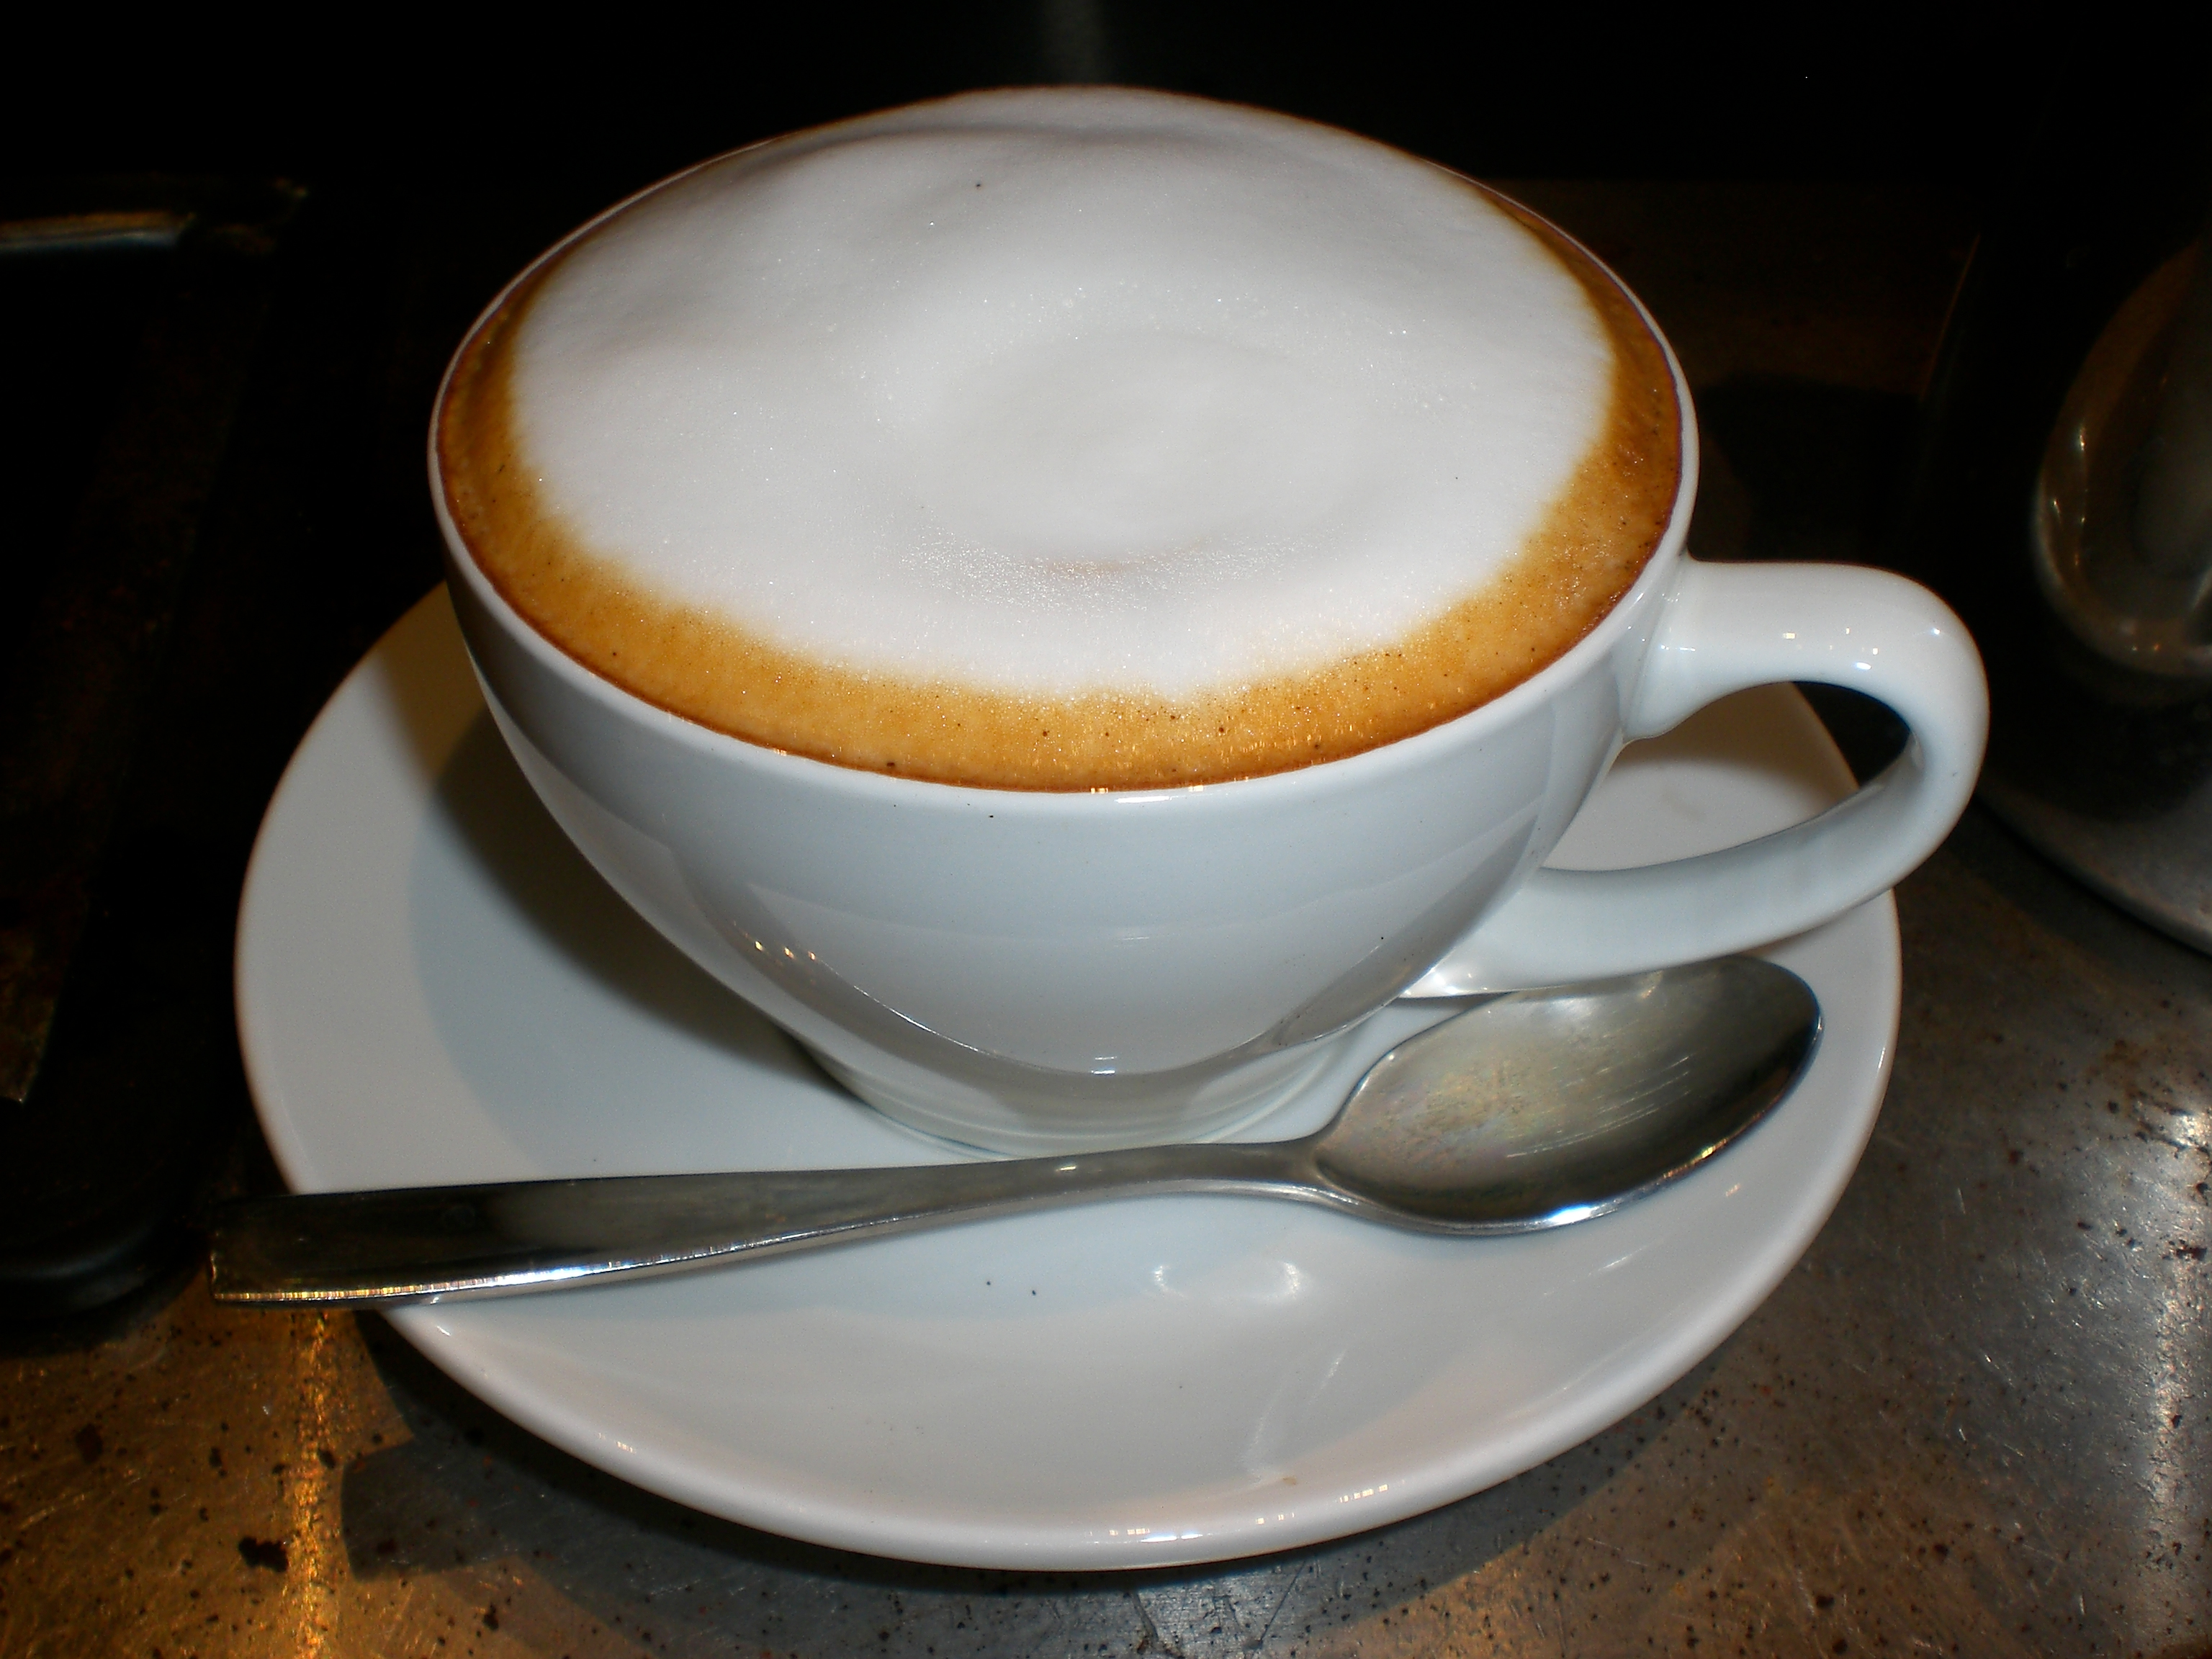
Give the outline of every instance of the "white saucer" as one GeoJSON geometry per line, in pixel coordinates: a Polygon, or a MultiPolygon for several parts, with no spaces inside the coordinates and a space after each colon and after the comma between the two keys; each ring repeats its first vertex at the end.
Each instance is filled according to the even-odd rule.
{"type": "MultiPolygon", "coordinates": [[[[1217,1559],[1322,1540],[1417,1513],[1526,1470],[1626,1414],[1709,1352],[1755,1308],[1809,1243],[1847,1182],[1879,1109],[1899,1003],[1897,927],[1887,897],[1771,952],[1814,986],[1826,1018],[1816,1064],[1792,1098],[1746,1141],[1673,1188],[1611,1217],[1539,1237],[1466,1242],[1412,1237],[1278,1201],[1172,1197],[1006,1219],[693,1276],[547,1296],[401,1310],[396,1325],[455,1378],[538,1434],[603,1468],[703,1510],[823,1544],[945,1563],[1024,1568],[1121,1568],[1217,1559]]],[[[539,809],[489,723],[441,591],[400,622],[335,695],[295,756],[264,821],[241,907],[236,981],[244,1054],[263,1122],[287,1178],[302,1190],[571,1174],[926,1161],[952,1157],[841,1094],[775,1030],[669,948],[601,884],[539,809]]],[[[1623,760],[1579,823],[1560,861],[1620,864],[1700,849],[1791,822],[1850,786],[1839,758],[1793,691],[1740,697],[1623,760]]],[[[1251,1134],[1291,1133],[1324,1120],[1360,1069],[1449,1006],[1386,1009],[1333,1075],[1251,1134]]]]}

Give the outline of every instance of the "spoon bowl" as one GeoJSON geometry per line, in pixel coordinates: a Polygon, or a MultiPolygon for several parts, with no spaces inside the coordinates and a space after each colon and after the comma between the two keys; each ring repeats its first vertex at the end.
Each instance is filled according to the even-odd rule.
{"type": "Polygon", "coordinates": [[[1295,1141],[1165,1146],[1040,1158],[898,1168],[605,1177],[271,1197],[236,1202],[217,1217],[210,1252],[213,1292],[221,1302],[276,1304],[407,1302],[494,1295],[684,1270],[985,1215],[1161,1191],[1250,1194],[1316,1202],[1413,1231],[1463,1235],[1528,1232],[1596,1217],[1674,1182],[1748,1131],[1788,1094],[1810,1060],[1820,1030],[1817,1000],[1796,975],[1757,958],[1731,957],[1613,980],[1506,994],[1487,1000],[1398,1046],[1371,1066],[1329,1125],[1295,1141]]]}
{"type": "Polygon", "coordinates": [[[1813,992],[1796,975],[1757,958],[1731,957],[1625,979],[1506,995],[1409,1039],[1372,1066],[1331,1123],[1308,1140],[1320,1176],[1393,1219],[1455,1232],[1522,1232],[1601,1215],[1678,1178],[1742,1133],[1789,1093],[1816,1047],[1820,1016],[1813,992]]]}

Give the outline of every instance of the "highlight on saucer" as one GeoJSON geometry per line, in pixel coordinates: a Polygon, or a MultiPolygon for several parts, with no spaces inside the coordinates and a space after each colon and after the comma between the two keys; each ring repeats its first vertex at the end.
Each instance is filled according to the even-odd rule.
{"type": "Polygon", "coordinates": [[[1551,228],[1462,178],[1382,145],[1293,118],[1167,94],[1057,89],[966,95],[794,135],[705,163],[622,205],[542,260],[474,334],[448,384],[436,432],[445,500],[471,556],[532,627],[596,672],[650,702],[735,737],[853,767],[969,786],[1059,789],[1146,787],[1273,773],[1389,743],[1477,707],[1559,657],[1631,586],[1669,521],[1680,473],[1674,386],[1662,349],[1610,276],[1551,228]]]}

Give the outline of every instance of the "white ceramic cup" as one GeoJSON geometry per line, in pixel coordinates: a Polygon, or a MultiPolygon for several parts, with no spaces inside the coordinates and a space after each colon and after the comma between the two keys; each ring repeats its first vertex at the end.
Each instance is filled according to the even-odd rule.
{"type": "Polygon", "coordinates": [[[1395,997],[1455,995],[1632,972],[1757,946],[1819,925],[1890,887],[1933,851],[1968,801],[1986,733],[1986,690],[1972,641],[1940,599],[1893,574],[1840,566],[1699,564],[1682,550],[1698,470],[1692,428],[1669,528],[1638,581],[1589,635],[1544,671],[1474,712],[1382,748],[1292,772],[1205,787],[1104,793],[997,791],[892,778],[773,751],[672,715],[601,679],[545,641],[503,600],[464,548],[431,461],[454,604],[495,720],[544,805],[613,888],[702,966],[793,1035],[856,1094],[913,1127],[991,1150],[1030,1153],[1210,1136],[1291,1095],[1358,1024],[1395,997]],[[1733,690],[1777,681],[1823,681],[1872,695],[1899,712],[1912,732],[1903,757],[1848,800],[1803,825],[1725,852],[1635,870],[1571,874],[1540,867],[1618,751],[1733,690]]]}

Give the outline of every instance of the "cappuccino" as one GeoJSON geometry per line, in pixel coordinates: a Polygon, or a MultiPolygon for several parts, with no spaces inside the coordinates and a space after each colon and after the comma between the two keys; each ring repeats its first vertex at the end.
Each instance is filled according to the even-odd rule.
{"type": "Polygon", "coordinates": [[[530,626],[587,668],[653,704],[751,743],[890,775],[1012,790],[1146,789],[1263,775],[1372,749],[1468,713],[1557,659],[1633,584],[1669,523],[1680,478],[1680,414],[1665,351],[1611,276],[1551,228],[1462,178],[1378,144],[1293,118],[1162,94],[1068,89],[970,94],[792,136],[703,164],[623,204],[553,252],[514,287],[463,349],[439,411],[435,447],[447,510],[470,557],[530,626]]]}

